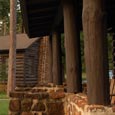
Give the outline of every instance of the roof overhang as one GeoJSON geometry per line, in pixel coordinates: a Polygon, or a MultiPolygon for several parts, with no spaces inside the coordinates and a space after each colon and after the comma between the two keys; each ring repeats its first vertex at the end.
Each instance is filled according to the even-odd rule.
{"type": "Polygon", "coordinates": [[[60,4],[60,0],[20,0],[22,12],[23,17],[24,21],[25,30],[28,35],[30,38],[33,37],[38,37],[42,36],[49,35],[54,28],[61,23],[63,15],[62,10],[62,8],[60,4]]]}
{"type": "MultiPolygon", "coordinates": [[[[31,38],[43,36],[50,35],[52,31],[53,30],[59,28],[60,31],[63,32],[63,9],[61,4],[61,0],[20,0],[22,12],[24,23],[25,30],[29,37],[31,38]]],[[[108,30],[112,32],[115,32],[115,12],[114,14],[115,8],[115,0],[107,0],[105,6],[106,4],[107,27],[109,28],[108,30]]],[[[74,0],[76,1],[75,5],[76,5],[79,11],[79,19],[80,29],[82,29],[82,0],[77,0],[79,1],[74,0]]]]}

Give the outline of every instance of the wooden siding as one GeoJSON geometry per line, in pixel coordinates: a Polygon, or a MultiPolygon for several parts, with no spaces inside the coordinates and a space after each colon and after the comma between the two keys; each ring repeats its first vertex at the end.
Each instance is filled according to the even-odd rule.
{"type": "Polygon", "coordinates": [[[24,71],[24,53],[20,54],[17,54],[16,57],[16,85],[19,86],[24,86],[25,85],[25,81],[24,78],[25,80],[24,71]]]}
{"type": "MultiPolygon", "coordinates": [[[[28,87],[35,86],[38,82],[38,45],[39,47],[38,43],[39,44],[38,41],[35,42],[26,49],[22,51],[24,52],[18,53],[16,55],[16,86],[19,87],[28,87]]],[[[0,65],[2,65],[2,63],[6,63],[6,62],[8,63],[8,53],[4,54],[0,54],[0,65]]],[[[6,71],[7,73],[8,69],[8,66],[7,66],[6,71]]],[[[7,65],[8,65],[7,63],[6,66],[7,65]]],[[[1,74],[1,70],[0,72],[1,74]]]]}
{"type": "Polygon", "coordinates": [[[40,41],[37,41],[31,45],[28,49],[26,49],[24,56],[24,60],[25,64],[24,68],[25,74],[24,72],[25,80],[25,85],[27,86],[31,86],[29,87],[34,86],[38,83],[38,51],[39,43],[38,42],[40,41]]]}
{"type": "MultiPolygon", "coordinates": [[[[16,86],[24,86],[25,82],[24,81],[24,54],[22,53],[17,53],[16,58],[16,86]]],[[[5,74],[8,74],[8,54],[1,54],[0,57],[0,66],[4,65],[5,63],[6,67],[4,68],[6,72],[5,74]]],[[[2,66],[0,69],[0,77],[2,77],[1,74],[2,70],[2,66]]]]}

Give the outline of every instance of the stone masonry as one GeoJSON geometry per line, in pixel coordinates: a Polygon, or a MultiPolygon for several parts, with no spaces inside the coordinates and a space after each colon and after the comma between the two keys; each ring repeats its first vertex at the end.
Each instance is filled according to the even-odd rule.
{"type": "Polygon", "coordinates": [[[108,106],[98,105],[88,105],[87,100],[87,96],[83,94],[68,94],[66,97],[64,103],[65,101],[65,115],[115,115],[115,105],[108,106]]]}
{"type": "Polygon", "coordinates": [[[40,39],[39,43],[39,47],[38,56],[39,56],[38,60],[39,58],[38,63],[38,72],[39,70],[38,77],[38,85],[40,85],[47,84],[48,80],[47,79],[48,77],[47,76],[48,72],[47,74],[48,70],[48,57],[47,59],[48,53],[48,37],[44,37],[40,39]]]}
{"type": "Polygon", "coordinates": [[[115,104],[109,106],[97,105],[88,105],[87,100],[87,96],[84,94],[83,93],[79,94],[65,93],[64,90],[63,86],[50,86],[45,87],[36,87],[31,90],[32,91],[22,92],[16,92],[10,93],[10,97],[9,110],[9,114],[7,115],[115,115],[115,104]]]}
{"type": "Polygon", "coordinates": [[[28,92],[16,92],[10,93],[10,97],[11,97],[9,105],[9,114],[7,115],[57,115],[61,114],[59,115],[64,115],[64,100],[63,100],[65,96],[64,92],[62,88],[58,89],[60,88],[49,88],[43,87],[45,88],[35,88],[28,92]]]}

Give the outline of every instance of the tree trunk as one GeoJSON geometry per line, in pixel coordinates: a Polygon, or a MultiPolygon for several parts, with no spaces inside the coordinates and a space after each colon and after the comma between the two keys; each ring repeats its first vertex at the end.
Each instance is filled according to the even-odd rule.
{"type": "Polygon", "coordinates": [[[64,27],[65,39],[65,43],[66,59],[66,65],[67,81],[67,91],[70,92],[75,92],[77,93],[82,91],[81,73],[81,64],[80,59],[81,61],[80,57],[81,59],[80,52],[80,46],[79,48],[80,41],[79,30],[79,26],[77,25],[78,23],[76,19],[76,14],[75,10],[76,12],[74,5],[74,0],[63,0],[64,14],[64,27]]]}
{"type": "Polygon", "coordinates": [[[105,7],[104,0],[83,0],[83,28],[84,34],[85,52],[86,69],[87,79],[88,97],[89,104],[101,104],[105,105],[109,104],[110,100],[109,99],[109,84],[108,67],[108,56],[107,52],[108,52],[107,48],[106,29],[106,21],[105,12],[104,5],[105,7]]]}
{"type": "Polygon", "coordinates": [[[61,85],[62,83],[62,79],[61,66],[62,68],[61,63],[61,34],[57,33],[58,32],[53,32],[52,37],[52,44],[53,58],[53,83],[56,85],[61,85]]]}
{"type": "Polygon", "coordinates": [[[15,82],[16,84],[16,9],[17,1],[15,0],[10,0],[10,42],[9,57],[9,66],[8,70],[9,68],[8,73],[8,79],[7,92],[8,96],[10,92],[15,90],[15,84],[16,86],[15,82]]]}

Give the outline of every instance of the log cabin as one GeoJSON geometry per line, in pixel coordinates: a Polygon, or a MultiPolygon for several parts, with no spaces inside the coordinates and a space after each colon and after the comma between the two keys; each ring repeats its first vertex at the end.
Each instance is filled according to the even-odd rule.
{"type": "MultiPolygon", "coordinates": [[[[18,34],[17,37],[16,56],[16,86],[19,87],[31,87],[37,84],[38,74],[38,52],[39,46],[38,41],[39,43],[39,38],[29,39],[26,34],[18,34]]],[[[5,76],[7,81],[8,71],[8,65],[9,49],[9,45],[10,39],[9,41],[9,36],[1,36],[0,39],[0,77],[2,81],[3,77],[3,75],[5,79],[5,76]]]]}

